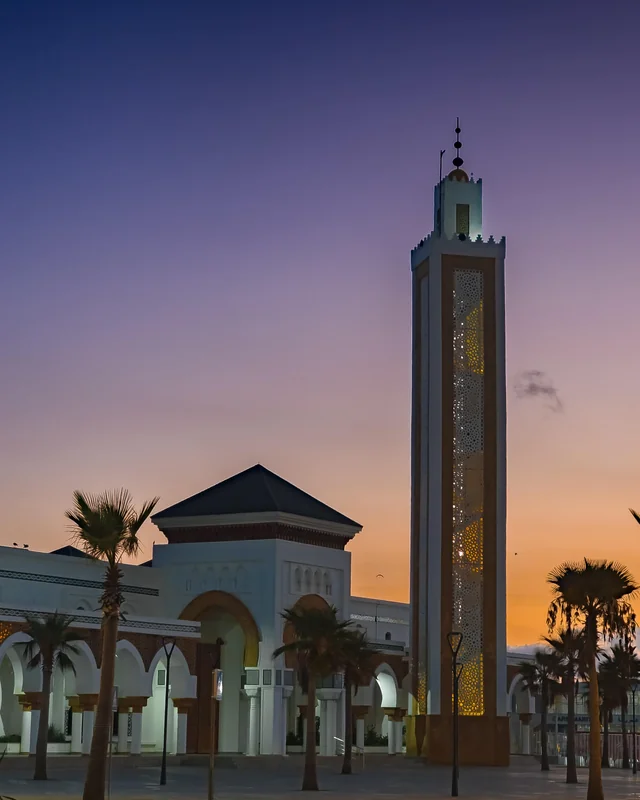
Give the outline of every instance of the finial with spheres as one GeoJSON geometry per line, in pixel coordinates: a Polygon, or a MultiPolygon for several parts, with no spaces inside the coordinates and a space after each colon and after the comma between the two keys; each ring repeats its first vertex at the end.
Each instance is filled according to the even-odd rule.
{"type": "Polygon", "coordinates": [[[453,181],[468,182],[469,180],[468,176],[465,171],[461,168],[464,162],[463,158],[461,157],[460,152],[462,145],[460,141],[460,135],[461,131],[459,119],[457,117],[455,130],[456,136],[456,140],[454,144],[456,155],[452,162],[455,168],[449,173],[448,178],[453,181]]]}

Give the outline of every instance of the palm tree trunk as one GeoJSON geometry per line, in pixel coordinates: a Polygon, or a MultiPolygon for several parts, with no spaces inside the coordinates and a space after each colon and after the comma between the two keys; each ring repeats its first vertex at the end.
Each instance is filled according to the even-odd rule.
{"type": "Polygon", "coordinates": [[[549,771],[548,746],[547,715],[547,698],[546,693],[547,689],[545,685],[542,694],[541,723],[541,771],[549,771]]]}
{"type": "Polygon", "coordinates": [[[589,705],[590,709],[589,762],[589,773],[587,793],[587,800],[604,800],[602,781],[601,758],[600,713],[600,699],[598,685],[598,677],[596,665],[596,642],[591,642],[589,661],[589,705]]]}
{"type": "Polygon", "coordinates": [[[345,733],[344,756],[342,770],[342,774],[348,775],[352,774],[352,756],[353,734],[353,720],[352,697],[352,690],[350,677],[345,673],[344,687],[345,689],[345,733]]]}
{"type": "Polygon", "coordinates": [[[106,764],[108,745],[112,734],[113,722],[112,698],[113,692],[115,669],[115,659],[118,629],[119,613],[119,608],[115,607],[105,612],[102,631],[102,653],[100,669],[100,683],[97,710],[85,785],[83,795],[83,800],[104,800],[105,792],[106,764]]]}
{"type": "Polygon", "coordinates": [[[624,702],[621,706],[621,719],[622,741],[622,769],[630,769],[629,744],[627,737],[626,716],[626,710],[624,702]]]}
{"type": "MultiPolygon", "coordinates": [[[[316,700],[316,674],[310,669],[308,675],[307,698],[306,737],[306,744],[304,773],[302,787],[302,791],[318,791],[316,747],[316,727],[315,722],[316,700]]],[[[82,799],[85,800],[93,800],[89,796],[82,799]]]]}
{"type": "Polygon", "coordinates": [[[35,762],[34,780],[47,780],[47,756],[49,715],[50,697],[52,677],[52,659],[47,659],[46,667],[43,664],[42,693],[42,700],[40,712],[37,738],[35,762]]]}
{"type": "Polygon", "coordinates": [[[575,750],[575,696],[573,666],[572,664],[567,683],[567,745],[566,754],[567,758],[566,781],[567,784],[578,784],[577,776],[575,750]]]}
{"type": "Polygon", "coordinates": [[[601,768],[610,768],[609,755],[609,713],[608,709],[605,709],[603,715],[603,736],[602,751],[601,768]]]}

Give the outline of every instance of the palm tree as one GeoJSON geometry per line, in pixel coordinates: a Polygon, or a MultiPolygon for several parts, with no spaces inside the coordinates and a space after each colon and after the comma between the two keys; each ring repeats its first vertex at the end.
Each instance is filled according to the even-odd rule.
{"type": "Polygon", "coordinates": [[[366,633],[360,630],[346,631],[341,644],[342,667],[344,676],[345,700],[345,742],[342,774],[352,774],[353,723],[352,696],[352,690],[371,678],[374,673],[373,657],[375,652],[368,639],[366,633]]]}
{"type": "Polygon", "coordinates": [[[344,660],[343,654],[344,640],[351,631],[351,622],[338,620],[336,607],[321,608],[294,608],[283,611],[282,616],[286,623],[292,627],[293,640],[276,649],[273,654],[274,659],[286,652],[295,653],[298,659],[298,671],[301,685],[307,696],[306,740],[305,763],[302,790],[318,791],[316,752],[316,736],[315,723],[316,689],[318,679],[339,671],[342,667],[344,660]]]}
{"type": "Polygon", "coordinates": [[[103,613],[102,626],[102,651],[98,703],[90,754],[83,795],[83,800],[104,800],[107,749],[112,729],[112,699],[115,669],[115,656],[121,605],[123,601],[121,581],[122,576],[121,563],[123,558],[135,555],[139,549],[138,531],[151,514],[159,498],[144,503],[140,511],[136,511],[130,493],[122,489],[95,495],[74,491],[74,507],[65,514],[71,522],[75,540],[89,556],[106,562],[104,588],[100,601],[103,613]]]}
{"type": "Polygon", "coordinates": [[[589,780],[586,800],[604,800],[602,782],[601,759],[601,746],[597,660],[598,643],[601,636],[606,640],[614,638],[628,638],[635,633],[635,616],[630,601],[638,588],[627,568],[616,562],[585,559],[579,563],[565,563],[556,568],[548,577],[548,582],[552,584],[554,595],[548,611],[548,622],[551,630],[558,622],[564,623],[569,617],[573,627],[583,627],[585,632],[585,657],[588,668],[590,700],[590,735],[589,780]]]}
{"type": "Polygon", "coordinates": [[[547,643],[558,658],[558,677],[560,681],[560,691],[567,699],[567,761],[566,782],[573,784],[578,783],[577,776],[575,750],[575,698],[576,692],[575,683],[577,675],[581,677],[585,677],[584,651],[585,633],[581,630],[561,629],[555,637],[544,637],[547,643]]]}
{"type": "Polygon", "coordinates": [[[619,641],[612,646],[611,652],[604,654],[599,674],[607,674],[611,676],[612,689],[615,700],[615,705],[620,708],[621,722],[623,760],[622,769],[629,769],[630,765],[626,723],[626,715],[628,708],[628,694],[632,685],[640,675],[640,660],[636,654],[634,645],[627,641],[619,641]]]}
{"type": "Polygon", "coordinates": [[[548,729],[547,722],[549,705],[558,688],[558,683],[556,678],[559,668],[559,660],[555,653],[540,649],[535,652],[533,661],[522,662],[518,668],[523,678],[523,683],[532,695],[539,694],[541,698],[541,722],[540,726],[541,738],[541,770],[549,771],[548,746],[548,729]]]}
{"type": "Polygon", "coordinates": [[[57,666],[62,672],[67,671],[76,672],[70,656],[79,654],[79,650],[73,643],[83,639],[78,630],[70,627],[74,618],[55,612],[43,619],[30,616],[26,617],[27,622],[26,633],[32,638],[25,646],[25,655],[28,669],[42,668],[42,706],[40,711],[36,749],[34,780],[47,780],[47,753],[50,697],[53,672],[57,666]]]}

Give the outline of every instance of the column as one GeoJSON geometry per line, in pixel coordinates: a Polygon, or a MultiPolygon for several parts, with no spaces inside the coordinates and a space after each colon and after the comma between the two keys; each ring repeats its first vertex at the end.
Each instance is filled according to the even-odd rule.
{"type": "MultiPolygon", "coordinates": [[[[24,751],[29,753],[29,755],[35,755],[36,751],[40,712],[42,701],[42,692],[38,691],[26,692],[18,698],[24,709],[29,708],[29,718],[30,716],[28,737],[25,735],[25,739],[24,743],[25,747],[24,751]]],[[[21,735],[26,734],[24,730],[25,724],[23,719],[23,728],[21,735]]]]}
{"type": "Polygon", "coordinates": [[[98,698],[98,694],[87,694],[78,696],[79,705],[82,711],[82,744],[81,751],[83,755],[89,755],[90,752],[95,720],[95,710],[98,698]]]}
{"type": "Polygon", "coordinates": [[[143,708],[146,706],[147,698],[137,698],[138,702],[132,702],[131,711],[132,709],[132,725],[131,740],[130,755],[140,755],[142,747],[142,720],[143,708]]]}
{"type": "Polygon", "coordinates": [[[244,689],[246,695],[249,699],[249,718],[248,731],[247,756],[257,756],[259,752],[259,707],[258,703],[259,697],[259,687],[253,686],[244,689]]]}
{"type": "Polygon", "coordinates": [[[365,719],[370,707],[366,705],[354,705],[352,708],[353,712],[353,716],[356,721],[356,745],[360,750],[364,750],[365,730],[365,719]]]}
{"type": "Polygon", "coordinates": [[[395,707],[397,708],[383,708],[382,710],[387,717],[388,745],[388,755],[395,755],[402,752],[402,735],[404,719],[406,713],[406,709],[395,707]]]}
{"type": "Polygon", "coordinates": [[[306,717],[307,719],[307,705],[300,704],[298,707],[300,717],[302,721],[302,740],[303,752],[306,752],[307,728],[306,717]]]}
{"type": "Polygon", "coordinates": [[[396,755],[395,742],[395,727],[391,716],[387,715],[387,726],[388,748],[388,755],[396,755]]]}
{"type": "Polygon", "coordinates": [[[86,756],[90,754],[93,735],[93,731],[95,722],[95,712],[92,708],[83,710],[82,735],[82,754],[86,756]]]}
{"type": "Polygon", "coordinates": [[[293,687],[283,687],[282,694],[282,719],[281,732],[282,740],[281,749],[283,757],[287,755],[287,748],[286,744],[288,723],[288,701],[293,693],[293,687]]]}
{"type": "Polygon", "coordinates": [[[336,733],[337,729],[337,711],[338,701],[343,689],[327,689],[323,688],[318,690],[318,697],[320,701],[321,708],[320,715],[320,755],[327,756],[332,756],[336,755],[337,751],[336,733]]]}
{"type": "Polygon", "coordinates": [[[402,719],[398,720],[397,719],[392,722],[394,729],[395,753],[398,754],[402,754],[403,750],[403,728],[404,724],[402,719]]]}
{"type": "Polygon", "coordinates": [[[260,693],[261,700],[260,709],[260,753],[264,755],[277,755],[282,754],[282,687],[266,686],[262,685],[260,693]]]}
{"type": "Polygon", "coordinates": [[[181,755],[186,754],[187,744],[187,723],[189,710],[196,705],[196,698],[172,698],[173,704],[177,712],[176,748],[176,754],[181,755]]]}
{"type": "Polygon", "coordinates": [[[129,698],[124,697],[118,700],[118,739],[116,747],[116,753],[128,753],[128,724],[130,704],[129,698]]]}
{"type": "Polygon", "coordinates": [[[82,750],[82,711],[80,706],[78,696],[67,698],[72,712],[71,729],[71,746],[70,750],[72,754],[80,754],[82,750]]]}
{"type": "Polygon", "coordinates": [[[21,740],[20,753],[29,753],[30,749],[31,726],[32,710],[31,705],[24,701],[21,696],[19,699],[22,709],[21,740]]]}
{"type": "Polygon", "coordinates": [[[521,726],[521,743],[520,752],[524,755],[531,755],[531,735],[530,728],[531,714],[527,713],[522,713],[519,715],[521,726]]]}
{"type": "Polygon", "coordinates": [[[31,717],[30,742],[29,751],[30,756],[36,754],[39,723],[41,713],[40,709],[32,708],[31,717]]]}
{"type": "Polygon", "coordinates": [[[363,750],[365,746],[365,718],[358,718],[356,721],[356,746],[361,750],[363,750]]]}

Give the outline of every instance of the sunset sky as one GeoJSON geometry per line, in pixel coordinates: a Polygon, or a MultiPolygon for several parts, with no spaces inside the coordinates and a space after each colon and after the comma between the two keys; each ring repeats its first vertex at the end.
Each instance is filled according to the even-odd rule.
{"type": "MultiPolygon", "coordinates": [[[[93,491],[125,485],[139,502],[158,493],[163,508],[258,461],[364,525],[353,546],[353,593],[409,600],[410,249],[430,230],[440,148],[450,163],[456,114],[461,117],[464,165],[484,182],[485,235],[507,236],[508,456],[508,635],[511,646],[534,641],[544,632],[547,572],[562,560],[586,555],[622,559],[640,579],[640,530],[626,509],[640,503],[640,336],[638,28],[640,5],[613,1],[590,13],[589,3],[552,1],[430,4],[423,1],[222,2],[119,0],[101,3],[6,0],[0,4],[0,367],[0,468],[1,544],[22,543],[47,551],[68,542],[64,513],[75,487],[93,491]],[[565,410],[555,413],[540,399],[517,399],[513,387],[519,373],[544,370],[557,388],[565,410]]],[[[163,536],[150,524],[144,529],[144,558],[163,536]]]]}

